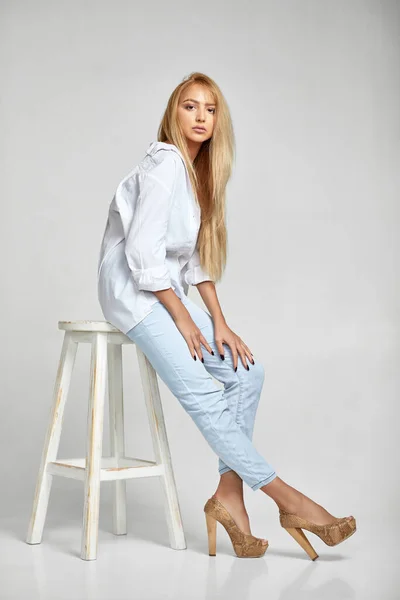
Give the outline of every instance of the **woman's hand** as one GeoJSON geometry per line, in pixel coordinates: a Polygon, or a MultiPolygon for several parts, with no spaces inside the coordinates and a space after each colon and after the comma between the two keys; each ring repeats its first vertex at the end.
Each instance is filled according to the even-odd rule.
{"type": "Polygon", "coordinates": [[[204,362],[202,351],[200,344],[203,344],[210,354],[214,355],[214,352],[205,339],[200,330],[192,319],[188,312],[179,315],[175,320],[175,324],[183,336],[188,346],[194,360],[196,360],[196,352],[202,362],[204,362]]]}
{"type": "Polygon", "coordinates": [[[232,353],[234,370],[237,371],[238,355],[239,355],[245,368],[249,371],[249,367],[246,360],[246,356],[249,358],[250,362],[254,365],[253,355],[250,350],[237,334],[234,333],[228,326],[225,321],[216,321],[214,324],[214,337],[219,352],[222,359],[224,359],[224,352],[223,343],[227,344],[230,348],[232,353]]]}

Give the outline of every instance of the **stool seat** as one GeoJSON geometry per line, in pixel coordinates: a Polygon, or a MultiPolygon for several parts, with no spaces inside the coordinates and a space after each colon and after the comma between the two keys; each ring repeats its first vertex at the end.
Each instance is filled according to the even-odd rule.
{"type": "Polygon", "coordinates": [[[110,323],[106,321],[77,320],[77,321],[58,321],[58,327],[60,330],[71,331],[75,331],[92,332],[121,333],[121,331],[115,327],[110,323]]]}
{"type": "Polygon", "coordinates": [[[185,549],[186,545],[171,458],[156,372],[144,353],[131,339],[107,321],[58,321],[58,328],[64,331],[64,339],[53,393],[52,406],[34,495],[33,506],[26,540],[28,544],[41,544],[53,477],[59,476],[84,482],[84,504],[81,543],[81,559],[92,560],[97,558],[100,487],[102,481],[111,481],[113,486],[113,531],[116,535],[127,534],[126,479],[146,477],[158,477],[162,484],[170,544],[173,549],[185,549]],[[91,343],[90,386],[87,421],[86,457],[57,458],[64,412],[79,343],[91,343]],[[125,456],[122,348],[124,344],[132,344],[136,347],[141,384],[152,438],[155,460],[125,456]],[[105,396],[107,376],[108,387],[110,450],[112,456],[102,457],[102,444],[105,396]]]}

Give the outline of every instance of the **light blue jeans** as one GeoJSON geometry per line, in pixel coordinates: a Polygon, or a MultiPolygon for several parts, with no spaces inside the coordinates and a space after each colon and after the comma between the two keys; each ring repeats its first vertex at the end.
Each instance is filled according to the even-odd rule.
{"type": "Polygon", "coordinates": [[[221,359],[214,338],[213,318],[204,310],[187,297],[182,301],[214,352],[213,356],[201,345],[204,360],[204,364],[198,359],[194,360],[186,342],[166,307],[160,301],[153,304],[151,313],[129,331],[127,335],[144,353],[160,377],[193,420],[219,459],[218,467],[220,475],[232,469],[255,491],[277,477],[275,471],[258,452],[252,442],[253,431],[256,413],[264,380],[264,368],[256,358],[254,366],[249,361],[249,372],[243,365],[240,358],[235,373],[230,347],[224,343],[225,360],[221,359]],[[224,384],[224,388],[220,388],[210,376],[224,384]]]}

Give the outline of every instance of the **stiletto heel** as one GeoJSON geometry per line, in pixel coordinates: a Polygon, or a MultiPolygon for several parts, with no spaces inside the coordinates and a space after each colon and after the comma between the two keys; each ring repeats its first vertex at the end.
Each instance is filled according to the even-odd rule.
{"type": "Polygon", "coordinates": [[[280,524],[299,544],[306,552],[313,561],[319,556],[314,549],[302,530],[306,530],[318,536],[323,542],[329,546],[334,546],[342,542],[355,533],[356,529],[356,521],[354,517],[348,518],[335,518],[332,522],[325,525],[318,525],[300,517],[293,513],[289,513],[280,508],[279,513],[280,524]]]}
{"type": "Polygon", "coordinates": [[[217,522],[215,518],[209,514],[205,513],[207,528],[208,538],[209,556],[216,556],[216,536],[217,522]]]}
{"type": "Polygon", "coordinates": [[[235,552],[238,557],[259,557],[263,556],[268,547],[268,543],[250,534],[247,534],[240,530],[232,518],[230,514],[218,499],[213,496],[206,503],[204,507],[204,511],[206,515],[206,520],[208,536],[209,556],[216,556],[216,531],[217,521],[223,525],[231,540],[235,552]]]}

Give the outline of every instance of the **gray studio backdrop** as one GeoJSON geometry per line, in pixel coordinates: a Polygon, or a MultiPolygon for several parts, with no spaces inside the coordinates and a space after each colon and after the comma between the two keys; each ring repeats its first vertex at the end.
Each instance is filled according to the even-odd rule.
{"type": "MultiPolygon", "coordinates": [[[[19,515],[28,522],[62,341],[57,320],[102,319],[96,287],[98,253],[110,203],[117,184],[136,165],[153,139],[170,93],[183,77],[196,69],[209,74],[221,86],[231,110],[237,141],[237,160],[227,193],[228,267],[217,290],[229,326],[241,336],[265,367],[266,375],[253,441],[282,478],[339,515],[356,514],[359,525],[373,517],[390,520],[399,500],[396,425],[399,418],[399,289],[398,285],[399,227],[399,5],[395,2],[311,2],[201,3],[194,8],[186,3],[72,2],[1,2],[1,154],[2,340],[0,513],[3,517],[19,515]]],[[[203,505],[217,484],[217,458],[165,384],[160,384],[180,500],[187,533],[204,536],[203,505]]],[[[59,457],[84,456],[89,373],[89,346],[80,346],[65,415],[59,457]]],[[[127,454],[153,459],[134,346],[124,353],[127,454]]],[[[128,482],[131,527],[144,529],[151,519],[166,529],[157,479],[128,482]],[[141,514],[141,525],[135,524],[135,514],[141,514]]],[[[48,518],[80,522],[84,489],[80,482],[54,479],[48,518]]],[[[254,531],[267,533],[278,527],[276,506],[268,499],[245,488],[254,531]]],[[[101,526],[110,526],[110,488],[103,483],[101,502],[101,526]]],[[[110,449],[105,417],[104,454],[110,449]]],[[[189,295],[201,304],[196,288],[189,295]]]]}

